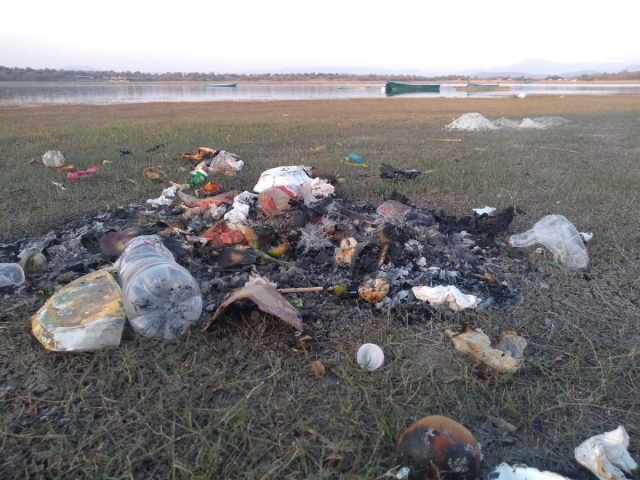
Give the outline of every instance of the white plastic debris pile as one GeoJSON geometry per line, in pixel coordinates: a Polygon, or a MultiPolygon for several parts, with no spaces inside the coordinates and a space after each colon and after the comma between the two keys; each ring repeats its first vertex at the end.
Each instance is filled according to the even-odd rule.
{"type": "Polygon", "coordinates": [[[629,441],[629,437],[624,426],[619,426],[615,430],[591,437],[575,449],[574,454],[577,462],[588,469],[593,473],[601,480],[626,480],[628,474],[632,479],[639,466],[630,455],[628,451],[629,441]]]}
{"type": "Polygon", "coordinates": [[[145,202],[155,207],[171,205],[173,201],[172,199],[175,195],[177,190],[177,186],[170,186],[162,191],[162,193],[160,197],[153,199],[149,199],[145,202]]]}
{"type": "Polygon", "coordinates": [[[50,150],[45,153],[42,157],[42,161],[45,166],[50,167],[55,167],[55,168],[64,166],[66,164],[66,160],[63,154],[59,151],[50,150]]]}
{"type": "Polygon", "coordinates": [[[525,99],[523,98],[527,98],[527,94],[523,92],[519,94],[518,93],[518,98],[525,99]]]}
{"type": "Polygon", "coordinates": [[[548,471],[543,471],[525,466],[519,465],[511,466],[506,463],[502,463],[489,474],[487,478],[494,480],[568,480],[567,477],[548,471]]]}
{"type": "Polygon", "coordinates": [[[496,130],[499,128],[496,124],[489,120],[479,113],[476,112],[472,113],[466,113],[446,126],[446,128],[456,130],[478,131],[487,130],[496,130]]]}
{"type": "Polygon", "coordinates": [[[555,259],[568,269],[578,269],[585,268],[588,263],[588,254],[582,238],[580,234],[571,222],[561,215],[549,215],[544,217],[534,225],[533,229],[518,235],[514,235],[510,237],[509,244],[514,247],[527,247],[535,244],[540,243],[549,249],[554,255],[555,259]]]}
{"type": "Polygon", "coordinates": [[[412,288],[414,295],[420,300],[428,302],[433,305],[444,305],[453,311],[457,311],[469,308],[476,308],[480,302],[479,298],[473,295],[468,295],[463,293],[455,286],[450,285],[448,286],[438,286],[434,287],[422,286],[412,288]]]}
{"type": "Polygon", "coordinates": [[[528,118],[524,118],[520,123],[518,127],[518,128],[525,129],[544,129],[547,127],[543,124],[538,122],[534,119],[528,118]]]}
{"type": "Polygon", "coordinates": [[[475,359],[501,372],[514,373],[520,368],[524,361],[524,351],[527,345],[527,341],[514,332],[510,331],[504,332],[492,342],[486,334],[480,329],[474,329],[471,325],[467,323],[461,332],[454,333],[449,329],[445,329],[446,336],[454,342],[456,350],[469,355],[475,359]]]}

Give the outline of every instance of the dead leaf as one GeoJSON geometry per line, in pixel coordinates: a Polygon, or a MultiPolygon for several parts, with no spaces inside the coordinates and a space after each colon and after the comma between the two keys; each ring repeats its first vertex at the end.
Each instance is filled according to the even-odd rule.
{"type": "Polygon", "coordinates": [[[311,369],[313,373],[316,377],[321,377],[325,375],[325,368],[323,364],[319,361],[315,361],[311,363],[311,369]]]}
{"type": "Polygon", "coordinates": [[[199,162],[210,159],[216,156],[219,152],[219,150],[205,147],[200,147],[192,153],[186,153],[178,155],[179,158],[184,159],[188,159],[195,162],[199,162]]]}
{"type": "Polygon", "coordinates": [[[327,150],[327,146],[325,145],[318,145],[320,146],[312,147],[311,149],[312,151],[317,153],[318,152],[322,152],[327,150]]]}
{"type": "Polygon", "coordinates": [[[156,167],[151,167],[143,169],[142,175],[145,180],[149,180],[153,181],[162,179],[164,177],[164,173],[161,166],[154,166],[156,167]]]}
{"type": "Polygon", "coordinates": [[[212,318],[207,323],[203,330],[207,330],[216,319],[232,304],[238,301],[244,300],[248,300],[254,303],[262,311],[277,317],[299,330],[303,330],[303,325],[300,316],[299,310],[289,303],[276,288],[266,285],[255,284],[248,286],[242,287],[233,292],[220,306],[212,318]]]}
{"type": "Polygon", "coordinates": [[[109,165],[113,163],[112,161],[107,160],[103,160],[102,165],[103,163],[103,166],[109,165]]]}

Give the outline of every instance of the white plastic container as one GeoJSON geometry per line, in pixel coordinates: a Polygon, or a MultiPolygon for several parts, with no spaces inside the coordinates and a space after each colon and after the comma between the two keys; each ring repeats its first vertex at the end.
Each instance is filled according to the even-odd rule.
{"type": "Polygon", "coordinates": [[[183,336],[192,323],[200,317],[202,310],[202,298],[198,283],[186,269],[176,263],[172,254],[163,244],[158,235],[136,237],[128,243],[119,261],[118,273],[122,288],[124,308],[128,319],[136,332],[145,337],[173,339],[183,336]]]}
{"type": "Polygon", "coordinates": [[[382,366],[384,362],[384,353],[381,347],[375,344],[368,343],[362,345],[357,352],[357,361],[360,366],[370,371],[376,370],[382,366]]]}
{"type": "Polygon", "coordinates": [[[0,266],[0,287],[13,286],[18,286],[22,284],[25,280],[24,272],[22,268],[19,264],[15,263],[2,263],[0,266]]]}

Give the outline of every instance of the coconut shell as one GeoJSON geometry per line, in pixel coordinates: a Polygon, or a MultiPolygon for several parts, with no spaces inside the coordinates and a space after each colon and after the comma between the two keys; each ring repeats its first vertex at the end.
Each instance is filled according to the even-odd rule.
{"type": "Polygon", "coordinates": [[[447,417],[436,415],[425,417],[410,426],[401,436],[396,447],[396,452],[401,466],[410,468],[410,479],[433,480],[473,480],[479,475],[481,456],[480,449],[477,442],[471,432],[461,424],[447,417]]]}

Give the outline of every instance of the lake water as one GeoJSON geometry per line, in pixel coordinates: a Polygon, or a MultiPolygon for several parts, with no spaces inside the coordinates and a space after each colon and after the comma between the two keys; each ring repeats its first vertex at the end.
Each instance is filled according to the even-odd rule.
{"type": "MultiPolygon", "coordinates": [[[[263,101],[288,100],[338,100],[358,98],[386,98],[382,84],[354,85],[298,84],[239,85],[235,88],[206,88],[202,83],[176,84],[126,83],[85,84],[81,83],[0,83],[0,107],[19,106],[36,106],[56,104],[86,104],[95,105],[162,102],[263,101]]],[[[512,96],[523,92],[529,95],[600,95],[621,94],[640,95],[640,84],[511,84],[508,92],[501,91],[491,92],[463,92],[455,90],[462,85],[442,84],[440,93],[423,93],[394,96],[394,98],[421,97],[467,98],[512,96]]]]}

